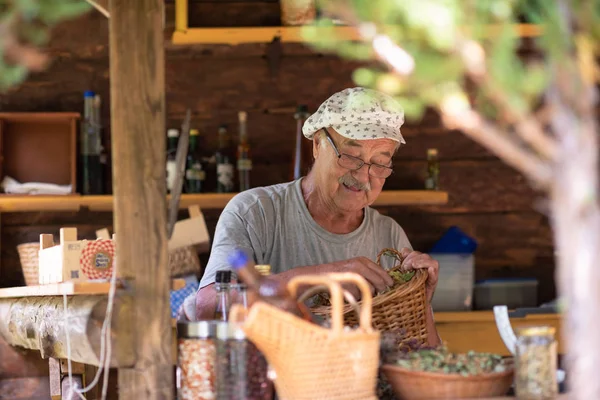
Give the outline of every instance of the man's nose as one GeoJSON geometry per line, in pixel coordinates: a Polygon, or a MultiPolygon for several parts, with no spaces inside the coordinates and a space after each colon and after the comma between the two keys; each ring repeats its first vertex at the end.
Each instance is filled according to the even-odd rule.
{"type": "Polygon", "coordinates": [[[364,164],[358,169],[353,171],[353,176],[362,183],[366,183],[369,182],[369,172],[368,174],[369,169],[369,165],[365,164],[364,164]]]}

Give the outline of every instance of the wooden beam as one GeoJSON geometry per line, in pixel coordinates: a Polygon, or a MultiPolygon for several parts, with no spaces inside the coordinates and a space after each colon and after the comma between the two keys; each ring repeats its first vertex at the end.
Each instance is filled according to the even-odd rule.
{"type": "MultiPolygon", "coordinates": [[[[65,331],[65,316],[62,295],[53,297],[37,297],[0,299],[0,334],[8,344],[34,350],[39,350],[43,358],[64,359],[68,358],[65,331]]],[[[69,322],[66,326],[69,334],[72,361],[98,366],[100,362],[101,346],[100,337],[107,304],[107,296],[82,296],[68,297],[69,322]]],[[[133,337],[127,329],[130,309],[127,297],[115,302],[111,323],[111,341],[113,348],[110,365],[114,367],[130,367],[134,363],[133,337]],[[115,336],[124,347],[118,352],[114,349],[116,345],[115,336]]]]}
{"type": "MultiPolygon", "coordinates": [[[[170,282],[168,269],[163,267],[168,263],[166,228],[166,181],[165,164],[166,160],[165,135],[165,71],[163,27],[164,0],[109,0],[111,15],[109,25],[111,112],[114,207],[114,227],[117,234],[117,270],[120,277],[134,281],[130,322],[136,338],[134,349],[137,357],[134,369],[119,369],[119,399],[172,399],[174,389],[172,368],[169,290],[170,282]]],[[[118,342],[116,352],[124,351],[128,344],[118,342]]]]}

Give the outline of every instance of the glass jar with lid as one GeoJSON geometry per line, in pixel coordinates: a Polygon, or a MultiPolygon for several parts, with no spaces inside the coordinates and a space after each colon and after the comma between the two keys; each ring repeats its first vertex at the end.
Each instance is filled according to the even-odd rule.
{"type": "Polygon", "coordinates": [[[557,370],[557,343],[555,339],[555,328],[548,326],[533,326],[517,329],[517,336],[515,362],[515,393],[518,399],[530,400],[553,399],[558,395],[557,370]]]}
{"type": "Polygon", "coordinates": [[[216,374],[217,352],[217,328],[220,322],[216,321],[178,321],[177,326],[178,349],[177,378],[178,400],[214,400],[216,396],[216,374]]]}

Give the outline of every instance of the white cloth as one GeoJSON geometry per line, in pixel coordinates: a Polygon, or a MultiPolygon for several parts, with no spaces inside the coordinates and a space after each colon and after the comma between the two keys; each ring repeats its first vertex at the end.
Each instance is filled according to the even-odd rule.
{"type": "Polygon", "coordinates": [[[5,193],[18,194],[41,195],[68,195],[72,193],[72,189],[71,185],[60,185],[36,182],[20,183],[14,179],[8,176],[5,176],[1,184],[2,188],[5,193]]]}
{"type": "Polygon", "coordinates": [[[355,140],[367,140],[383,138],[391,139],[404,144],[406,143],[401,133],[400,129],[404,122],[404,113],[400,104],[390,96],[374,90],[359,87],[355,88],[349,88],[335,94],[322,103],[318,110],[306,120],[303,126],[303,134],[311,141],[315,133],[321,129],[331,127],[344,137],[355,140]]]}

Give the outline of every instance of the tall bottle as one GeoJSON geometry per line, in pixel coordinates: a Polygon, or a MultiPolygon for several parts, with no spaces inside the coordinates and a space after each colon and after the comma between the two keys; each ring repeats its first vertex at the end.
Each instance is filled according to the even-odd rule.
{"type": "Polygon", "coordinates": [[[166,169],[167,191],[170,193],[172,190],[175,182],[175,178],[177,171],[176,161],[177,145],[178,147],[179,129],[169,129],[167,132],[167,154],[166,169]]]}
{"type": "Polygon", "coordinates": [[[271,277],[263,275],[255,268],[255,264],[243,250],[235,250],[228,258],[230,264],[237,274],[238,278],[247,285],[249,291],[253,292],[259,300],[281,309],[309,321],[313,321],[313,316],[304,304],[298,303],[291,295],[287,289],[286,285],[279,282],[271,277]]]}
{"type": "Polygon", "coordinates": [[[226,321],[228,320],[229,312],[230,301],[229,296],[231,277],[231,271],[225,270],[220,270],[216,272],[215,285],[217,300],[214,319],[217,320],[226,321]]]}
{"type": "Polygon", "coordinates": [[[84,94],[84,115],[81,128],[80,137],[80,155],[81,187],[80,189],[82,194],[102,194],[102,169],[100,157],[101,153],[101,142],[99,112],[99,103],[95,100],[96,96],[93,91],[86,91],[84,94]]]}
{"type": "Polygon", "coordinates": [[[438,156],[438,152],[436,148],[432,148],[427,150],[427,177],[425,183],[425,188],[428,190],[439,190],[439,174],[440,170],[438,156]]]}
{"type": "Polygon", "coordinates": [[[312,162],[312,141],[308,140],[303,137],[302,128],[305,121],[309,116],[307,105],[299,105],[294,116],[297,122],[296,125],[296,136],[295,149],[293,159],[291,178],[292,180],[296,180],[307,174],[312,162]]]}
{"type": "Polygon", "coordinates": [[[186,193],[198,193],[202,192],[204,179],[206,175],[202,165],[201,159],[198,153],[199,135],[198,129],[190,129],[189,146],[189,150],[187,156],[186,166],[185,183],[186,193]]]}
{"type": "Polygon", "coordinates": [[[222,193],[226,193],[233,192],[234,188],[234,153],[231,147],[230,137],[226,125],[221,125],[218,130],[219,142],[219,147],[215,155],[217,178],[217,192],[222,193]]]}
{"type": "Polygon", "coordinates": [[[246,121],[247,119],[247,113],[243,111],[238,112],[239,128],[239,140],[237,156],[237,165],[239,180],[239,191],[241,192],[250,189],[250,171],[252,168],[252,161],[250,157],[250,147],[248,142],[246,121]]]}

